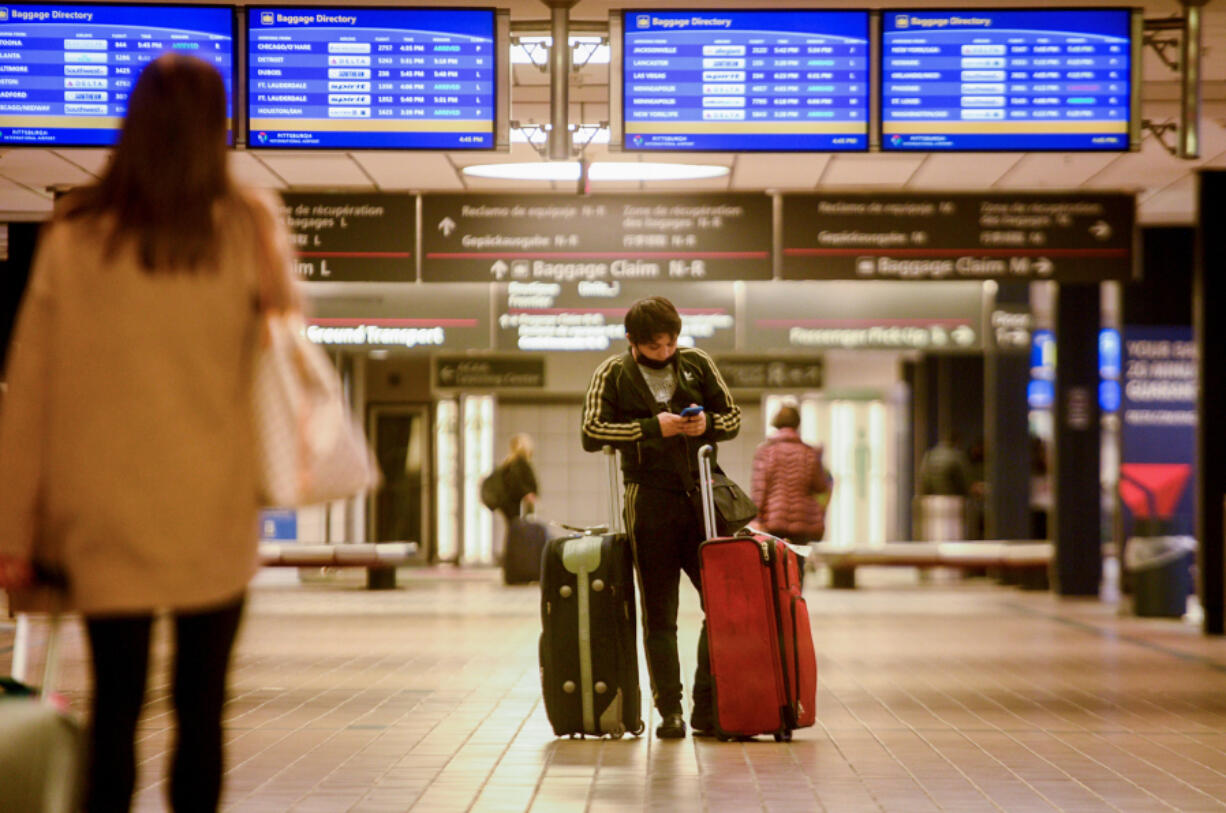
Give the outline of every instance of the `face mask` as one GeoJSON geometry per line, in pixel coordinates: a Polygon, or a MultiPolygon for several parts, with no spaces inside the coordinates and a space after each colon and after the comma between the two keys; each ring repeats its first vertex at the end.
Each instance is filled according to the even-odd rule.
{"type": "Polygon", "coordinates": [[[672,364],[673,356],[663,360],[657,360],[649,358],[644,355],[636,353],[636,361],[644,366],[654,370],[662,370],[672,364]]]}

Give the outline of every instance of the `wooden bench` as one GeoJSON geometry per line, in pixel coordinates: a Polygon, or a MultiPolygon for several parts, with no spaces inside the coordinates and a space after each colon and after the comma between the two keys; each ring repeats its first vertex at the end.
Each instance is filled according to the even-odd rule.
{"type": "Polygon", "coordinates": [[[415,562],[419,547],[417,542],[397,542],[334,544],[314,544],[262,542],[259,546],[259,561],[262,566],[271,567],[363,567],[367,569],[367,588],[372,589],[393,589],[396,585],[396,567],[415,562]]]}
{"type": "Polygon", "coordinates": [[[862,545],[849,547],[825,542],[813,544],[811,556],[830,567],[832,588],[855,588],[855,569],[860,566],[905,566],[921,568],[943,567],[965,569],[995,569],[1001,571],[1011,582],[1030,589],[1047,589],[1047,571],[1053,555],[1053,543],[1040,540],[928,542],[894,542],[872,547],[862,545]]]}

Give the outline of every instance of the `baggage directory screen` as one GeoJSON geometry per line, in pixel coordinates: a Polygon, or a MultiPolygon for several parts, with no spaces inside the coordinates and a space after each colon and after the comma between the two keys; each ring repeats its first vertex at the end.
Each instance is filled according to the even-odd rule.
{"type": "Polygon", "coordinates": [[[494,147],[495,90],[494,11],[490,9],[412,9],[335,6],[296,8],[248,7],[248,147],[275,147],[429,149],[490,149],[494,147]]]}
{"type": "Polygon", "coordinates": [[[642,11],[623,11],[623,124],[625,149],[676,151],[835,151],[868,149],[869,85],[868,12],[859,11],[642,11]]]}
{"type": "Polygon", "coordinates": [[[117,141],[129,96],[144,65],[168,50],[191,54],[216,65],[227,88],[228,116],[232,120],[234,10],[229,7],[0,4],[0,144],[50,146],[111,146],[117,141]]]}
{"type": "Polygon", "coordinates": [[[883,150],[1129,150],[1131,141],[1132,77],[1131,11],[1124,9],[1074,9],[1016,10],[961,9],[944,11],[884,11],[882,17],[881,125],[883,150]]]}

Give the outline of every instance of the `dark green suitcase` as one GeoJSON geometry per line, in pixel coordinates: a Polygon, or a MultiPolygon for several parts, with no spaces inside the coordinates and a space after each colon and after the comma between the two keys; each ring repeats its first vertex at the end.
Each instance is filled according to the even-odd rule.
{"type": "Polygon", "coordinates": [[[616,457],[609,448],[611,504],[614,520],[608,528],[592,528],[580,534],[552,539],[547,544],[542,566],[542,632],[539,645],[540,668],[546,712],[556,735],[620,737],[627,733],[637,735],[643,732],[638,670],[635,595],[632,557],[626,536],[617,530],[620,523],[620,493],[618,486],[616,457]]]}

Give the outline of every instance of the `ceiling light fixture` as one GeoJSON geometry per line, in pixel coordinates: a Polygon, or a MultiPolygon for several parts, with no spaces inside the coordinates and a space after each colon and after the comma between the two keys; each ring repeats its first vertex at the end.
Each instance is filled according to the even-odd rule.
{"type": "MultiPolygon", "coordinates": [[[[720,177],[729,174],[728,166],[714,165],[647,162],[593,162],[588,169],[588,178],[592,181],[669,181],[703,179],[720,177]]],[[[462,168],[464,174],[476,177],[511,180],[577,181],[580,176],[579,162],[524,162],[474,165],[462,168]]]]}

